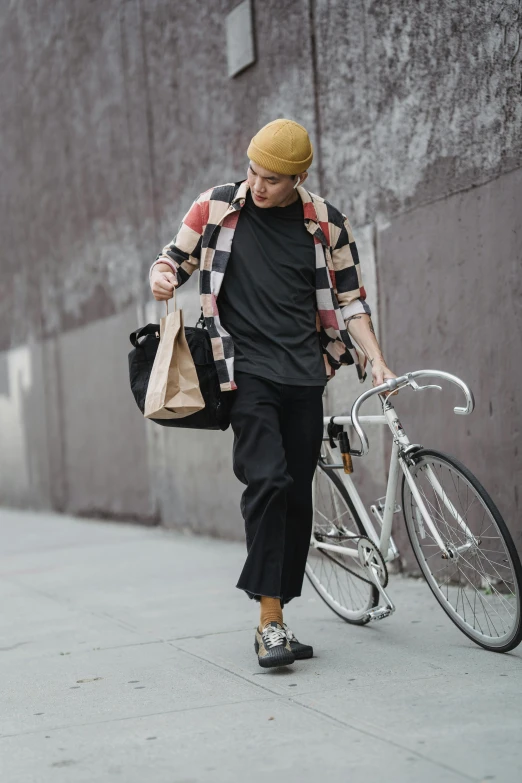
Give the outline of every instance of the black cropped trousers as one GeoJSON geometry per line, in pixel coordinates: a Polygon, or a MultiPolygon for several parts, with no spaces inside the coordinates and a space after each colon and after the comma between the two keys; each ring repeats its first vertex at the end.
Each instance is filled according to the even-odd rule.
{"type": "Polygon", "coordinates": [[[281,384],[242,372],[236,372],[237,389],[231,410],[231,423],[234,433],[233,466],[235,475],[246,487],[241,498],[241,510],[245,525],[247,556],[237,587],[258,601],[261,596],[279,597],[284,604],[301,594],[312,526],[312,481],[320,451],[323,429],[322,386],[297,386],[281,384]]]}

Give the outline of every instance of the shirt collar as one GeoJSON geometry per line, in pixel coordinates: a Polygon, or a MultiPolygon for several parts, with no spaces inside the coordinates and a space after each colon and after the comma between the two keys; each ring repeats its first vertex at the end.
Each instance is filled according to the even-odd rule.
{"type": "Polygon", "coordinates": [[[246,195],[249,189],[248,180],[243,180],[240,184],[235,196],[231,203],[236,209],[241,208],[244,204],[246,197],[246,195]],[[236,205],[239,203],[239,206],[236,205]]]}

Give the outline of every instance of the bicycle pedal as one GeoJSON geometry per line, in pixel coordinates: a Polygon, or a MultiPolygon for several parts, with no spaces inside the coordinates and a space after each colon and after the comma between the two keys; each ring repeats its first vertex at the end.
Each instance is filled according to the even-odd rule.
{"type": "Polygon", "coordinates": [[[382,607],[377,607],[369,611],[367,616],[368,616],[370,620],[381,620],[389,616],[392,612],[391,608],[386,606],[382,607]]]}

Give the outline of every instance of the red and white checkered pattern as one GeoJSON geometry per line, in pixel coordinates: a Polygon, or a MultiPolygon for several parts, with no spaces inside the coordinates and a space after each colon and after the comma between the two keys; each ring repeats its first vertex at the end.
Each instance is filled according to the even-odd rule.
{"type": "MultiPolygon", "coordinates": [[[[207,190],[196,199],[183,219],[177,234],[171,243],[165,246],[153,263],[165,263],[171,266],[181,286],[196,269],[200,269],[200,299],[206,326],[210,334],[214,358],[222,391],[234,390],[234,349],[232,339],[220,323],[217,300],[231,250],[234,233],[249,187],[246,181],[225,184],[207,190]]],[[[358,255],[351,228],[346,216],[325,200],[300,186],[297,191],[303,202],[305,226],[314,239],[316,260],[317,322],[328,378],[341,364],[355,364],[360,380],[366,378],[365,367],[351,341],[346,328],[346,319],[357,313],[370,313],[362,281],[358,255]]]]}

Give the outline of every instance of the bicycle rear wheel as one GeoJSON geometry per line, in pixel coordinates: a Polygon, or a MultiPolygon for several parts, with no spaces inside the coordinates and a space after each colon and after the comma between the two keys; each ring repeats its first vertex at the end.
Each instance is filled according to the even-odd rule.
{"type": "Polygon", "coordinates": [[[420,567],[432,591],[444,610],[456,625],[473,641],[491,651],[506,652],[517,646],[522,639],[522,568],[514,543],[502,517],[489,495],[476,478],[466,467],[453,458],[435,450],[423,449],[412,455],[414,463],[410,471],[434,525],[451,557],[445,558],[424,520],[405,478],[402,483],[402,501],[408,535],[420,567]],[[458,522],[465,524],[473,536],[474,541],[458,522]]]}
{"type": "MultiPolygon", "coordinates": [[[[311,546],[306,567],[306,575],[317,592],[332,610],[346,621],[355,624],[364,624],[369,621],[368,612],[377,605],[379,598],[379,591],[369,580],[358,559],[337,551],[329,551],[311,546]]],[[[362,523],[342,482],[334,471],[319,463],[314,478],[314,508],[313,533],[317,541],[338,546],[348,546],[356,549],[359,538],[367,535],[362,523]]]]}

